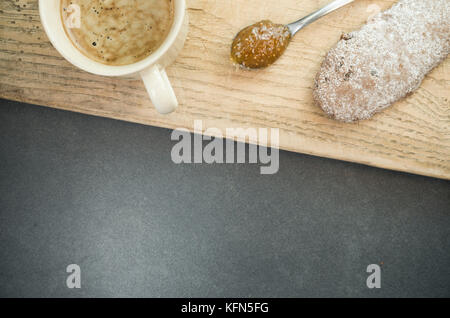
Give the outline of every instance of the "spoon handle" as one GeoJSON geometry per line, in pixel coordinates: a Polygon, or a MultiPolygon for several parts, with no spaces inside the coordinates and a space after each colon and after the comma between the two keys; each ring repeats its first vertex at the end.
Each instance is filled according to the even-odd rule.
{"type": "Polygon", "coordinates": [[[320,18],[354,1],[355,0],[336,0],[315,12],[297,21],[287,25],[288,29],[293,37],[298,31],[320,18]]]}

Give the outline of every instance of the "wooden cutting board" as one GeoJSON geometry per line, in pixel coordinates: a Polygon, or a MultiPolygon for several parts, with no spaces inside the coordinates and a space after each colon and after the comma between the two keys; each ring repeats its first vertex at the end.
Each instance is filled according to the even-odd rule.
{"type": "Polygon", "coordinates": [[[269,69],[253,72],[238,70],[229,63],[229,45],[236,32],[244,26],[265,18],[281,23],[291,22],[325,5],[331,0],[187,0],[190,19],[190,30],[185,48],[174,65],[167,70],[180,102],[180,107],[175,113],[164,116],[154,111],[141,82],[95,76],[76,69],[63,59],[51,45],[41,27],[36,0],[1,0],[0,8],[0,97],[62,109],[145,124],[171,128],[185,127],[192,130],[195,119],[203,120],[203,128],[216,127],[224,131],[228,127],[272,127],[280,129],[280,148],[287,150],[356,162],[386,168],[442,178],[450,180],[450,63],[449,58],[428,76],[417,92],[370,120],[354,124],[342,124],[326,118],[320,109],[314,105],[311,95],[314,77],[326,53],[338,40],[342,32],[358,29],[373,12],[376,5],[385,10],[395,2],[391,0],[360,0],[324,18],[297,34],[285,55],[269,69]]]}

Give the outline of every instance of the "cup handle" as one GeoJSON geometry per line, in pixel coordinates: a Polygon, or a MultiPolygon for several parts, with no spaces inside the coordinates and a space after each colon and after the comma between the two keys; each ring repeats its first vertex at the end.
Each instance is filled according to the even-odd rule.
{"type": "Polygon", "coordinates": [[[140,72],[141,77],[143,81],[147,91],[155,107],[159,113],[163,114],[167,114],[173,112],[178,106],[178,102],[175,94],[171,84],[164,69],[160,70],[158,66],[155,65],[140,72]]]}

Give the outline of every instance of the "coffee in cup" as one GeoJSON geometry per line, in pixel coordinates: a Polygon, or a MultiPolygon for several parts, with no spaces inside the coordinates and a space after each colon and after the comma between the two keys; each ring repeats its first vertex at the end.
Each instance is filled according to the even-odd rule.
{"type": "Polygon", "coordinates": [[[108,65],[117,66],[133,64],[142,60],[149,56],[159,48],[166,38],[172,26],[174,18],[174,7],[173,0],[61,0],[61,15],[66,33],[77,49],[90,59],[108,65]]]}

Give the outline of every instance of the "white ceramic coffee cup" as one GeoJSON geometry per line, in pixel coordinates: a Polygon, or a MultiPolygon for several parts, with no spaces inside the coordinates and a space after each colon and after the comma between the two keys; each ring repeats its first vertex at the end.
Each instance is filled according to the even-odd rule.
{"type": "Polygon", "coordinates": [[[174,0],[174,21],[171,30],[162,45],[152,54],[146,58],[136,63],[123,66],[111,66],[100,63],[90,59],[79,51],[68,37],[64,29],[63,23],[60,12],[61,0],[39,0],[39,8],[41,21],[49,39],[53,45],[66,60],[81,69],[94,74],[105,76],[117,76],[131,78],[141,77],[156,109],[161,113],[166,114],[175,110],[178,106],[178,102],[172,87],[165,71],[165,67],[172,63],[183,47],[187,35],[188,27],[188,18],[185,0],[174,0]]]}

